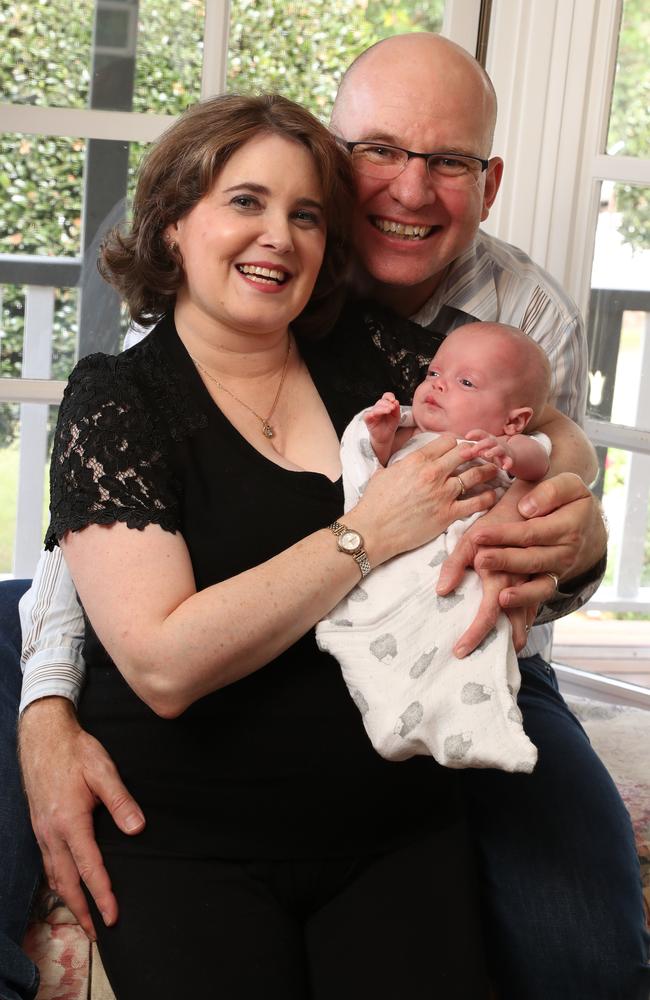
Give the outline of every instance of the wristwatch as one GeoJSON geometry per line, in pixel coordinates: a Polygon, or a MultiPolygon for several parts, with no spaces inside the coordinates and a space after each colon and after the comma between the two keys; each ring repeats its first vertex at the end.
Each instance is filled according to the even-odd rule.
{"type": "Polygon", "coordinates": [[[366,553],[364,547],[364,541],[360,533],[355,530],[349,528],[338,521],[334,521],[329,527],[332,532],[337,536],[337,544],[339,551],[352,556],[358,565],[362,578],[368,575],[371,571],[371,567],[366,553]]]}

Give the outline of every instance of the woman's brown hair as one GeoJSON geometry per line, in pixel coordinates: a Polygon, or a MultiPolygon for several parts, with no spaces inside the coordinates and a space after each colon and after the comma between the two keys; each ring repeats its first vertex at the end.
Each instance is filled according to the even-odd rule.
{"type": "Polygon", "coordinates": [[[279,135],[305,146],[311,154],[322,188],[327,235],[323,262],[310,301],[292,326],[296,332],[316,336],[327,331],[335,320],[343,297],[343,283],[349,255],[349,222],[353,209],[354,187],[349,160],[326,127],[300,105],[278,95],[248,96],[230,94],[217,96],[192,106],[163,134],[141,163],[133,204],[132,221],[126,232],[118,227],[110,232],[103,244],[98,264],[101,275],[121,293],[135,322],[146,326],[158,320],[174,305],[176,293],[185,280],[181,256],[164,241],[165,228],[182,218],[210,191],[224,165],[237,150],[252,139],[265,134],[279,135]]]}

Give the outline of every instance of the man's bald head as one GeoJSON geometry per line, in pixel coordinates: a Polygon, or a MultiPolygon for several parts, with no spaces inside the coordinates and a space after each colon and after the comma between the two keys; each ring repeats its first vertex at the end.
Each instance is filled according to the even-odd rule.
{"type": "Polygon", "coordinates": [[[415,313],[432,294],[449,266],[471,246],[481,222],[487,218],[499,188],[503,161],[490,155],[496,112],[495,92],[484,70],[465,50],[441,36],[429,33],[414,33],[387,38],[363,53],[350,68],[341,85],[332,118],[334,132],[347,141],[397,147],[418,153],[435,153],[453,162],[454,154],[490,162],[477,174],[466,175],[460,184],[452,185],[431,174],[425,159],[411,157],[397,174],[380,176],[356,166],[357,198],[354,221],[354,240],[362,273],[371,281],[373,294],[406,316],[415,313]]]}
{"type": "Polygon", "coordinates": [[[497,100],[493,84],[483,67],[462,47],[440,35],[428,32],[419,32],[392,36],[376,43],[360,54],[352,63],[341,80],[332,114],[332,126],[335,132],[343,132],[349,102],[354,99],[354,88],[363,86],[368,78],[375,80],[383,76],[388,87],[396,85],[402,72],[408,70],[409,78],[415,81],[412,91],[412,98],[415,104],[438,90],[442,95],[451,94],[455,87],[471,100],[478,101],[485,123],[485,139],[481,155],[488,156],[491,149],[496,120],[497,100]]]}

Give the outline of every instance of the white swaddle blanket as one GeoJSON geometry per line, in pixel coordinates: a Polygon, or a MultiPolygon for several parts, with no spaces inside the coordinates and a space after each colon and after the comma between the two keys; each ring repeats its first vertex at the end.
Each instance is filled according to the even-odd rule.
{"type": "MultiPolygon", "coordinates": [[[[316,626],[318,647],[334,655],[341,665],[343,676],[375,749],[386,759],[402,760],[418,754],[432,755],[439,763],[452,768],[497,768],[512,772],[532,772],[538,751],[525,734],[516,700],[520,678],[508,617],[501,613],[496,626],[473,653],[460,661],[453,654],[453,646],[478,611],[483,592],[479,576],[468,569],[460,586],[450,596],[440,597],[435,592],[441,564],[479,514],[454,522],[447,531],[422,547],[394,558],[376,568],[316,626]]],[[[361,413],[346,428],[341,447],[346,510],[356,504],[372,474],[379,466],[361,413]]],[[[389,460],[391,465],[439,435],[419,432],[389,460]]],[[[492,484],[501,494],[510,481],[504,472],[492,484]]],[[[403,407],[400,424],[413,426],[409,407],[403,407]]]]}

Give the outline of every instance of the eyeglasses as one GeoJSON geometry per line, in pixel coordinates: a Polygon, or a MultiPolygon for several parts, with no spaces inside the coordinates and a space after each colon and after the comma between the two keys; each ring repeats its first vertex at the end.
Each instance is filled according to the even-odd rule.
{"type": "Polygon", "coordinates": [[[397,146],[361,141],[349,141],[341,140],[342,144],[350,152],[353,166],[358,172],[367,176],[389,180],[399,176],[407,166],[409,159],[420,158],[425,161],[429,178],[437,185],[454,188],[460,188],[478,180],[480,176],[488,167],[489,161],[476,156],[446,152],[423,153],[410,151],[397,146]]]}

